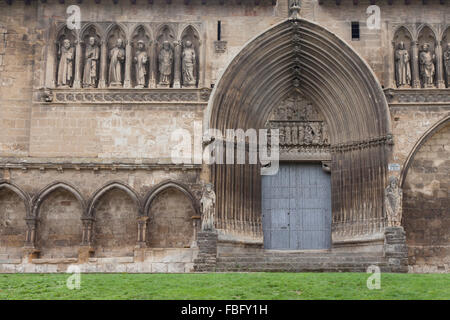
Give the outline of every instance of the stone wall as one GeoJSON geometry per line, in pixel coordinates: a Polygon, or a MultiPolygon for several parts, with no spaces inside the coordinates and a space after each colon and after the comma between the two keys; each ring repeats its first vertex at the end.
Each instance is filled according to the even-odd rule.
{"type": "Polygon", "coordinates": [[[445,127],[434,134],[429,140],[424,143],[416,154],[410,167],[404,184],[403,215],[403,223],[406,233],[407,244],[409,248],[409,263],[412,271],[450,271],[450,210],[450,196],[449,192],[450,186],[450,144],[450,122],[445,127]]]}

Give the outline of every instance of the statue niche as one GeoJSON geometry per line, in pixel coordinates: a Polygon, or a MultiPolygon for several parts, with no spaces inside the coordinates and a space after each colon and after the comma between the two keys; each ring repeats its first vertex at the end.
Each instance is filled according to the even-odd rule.
{"type": "Polygon", "coordinates": [[[384,200],[385,204],[385,213],[388,220],[388,227],[396,227],[401,226],[402,210],[402,200],[403,194],[401,189],[398,184],[398,178],[394,176],[390,176],[388,185],[385,190],[384,200]]]}
{"type": "Polygon", "coordinates": [[[420,46],[419,59],[419,71],[421,84],[423,88],[434,88],[435,86],[436,63],[435,48],[436,42],[433,31],[429,27],[425,26],[420,32],[419,37],[418,36],[420,46]]]}
{"type": "Polygon", "coordinates": [[[98,85],[100,65],[100,49],[99,44],[100,42],[100,38],[94,27],[91,26],[85,33],[83,37],[85,47],[84,51],[82,83],[83,88],[96,88],[98,85]]]}
{"type": "Polygon", "coordinates": [[[108,79],[109,87],[123,87],[125,68],[125,62],[126,54],[124,46],[125,33],[117,26],[110,31],[108,38],[108,56],[109,60],[108,71],[108,79]]]}
{"type": "Polygon", "coordinates": [[[399,88],[410,88],[412,83],[411,55],[410,53],[412,38],[408,30],[404,27],[400,27],[395,33],[393,42],[394,50],[395,76],[396,86],[399,88]]]}
{"type": "Polygon", "coordinates": [[[216,196],[212,184],[209,183],[205,185],[203,192],[202,197],[200,201],[201,205],[202,220],[201,229],[203,231],[214,231],[215,208],[216,196]]]}
{"type": "Polygon", "coordinates": [[[445,75],[447,88],[450,88],[450,41],[447,45],[445,50],[443,54],[444,63],[445,75]]]}
{"type": "Polygon", "coordinates": [[[198,52],[200,42],[198,34],[196,30],[192,26],[188,26],[184,31],[182,35],[182,52],[181,57],[182,87],[194,87],[198,86],[199,61],[199,57],[198,52]]]}
{"type": "Polygon", "coordinates": [[[175,39],[173,31],[166,25],[161,29],[157,38],[157,42],[158,44],[157,48],[158,78],[158,87],[168,87],[172,86],[173,82],[174,70],[174,49],[172,44],[174,43],[175,39]]]}
{"type": "Polygon", "coordinates": [[[134,84],[134,88],[144,88],[148,86],[150,65],[150,58],[148,52],[148,48],[151,44],[150,38],[146,33],[144,28],[141,26],[136,29],[133,38],[133,44],[134,42],[133,51],[133,61],[134,67],[132,70],[132,77],[134,84]]]}
{"type": "Polygon", "coordinates": [[[76,38],[72,31],[65,26],[58,35],[56,44],[57,44],[57,79],[56,83],[58,87],[67,88],[72,87],[74,78],[75,64],[75,54],[76,54],[74,46],[75,40],[76,38]]]}

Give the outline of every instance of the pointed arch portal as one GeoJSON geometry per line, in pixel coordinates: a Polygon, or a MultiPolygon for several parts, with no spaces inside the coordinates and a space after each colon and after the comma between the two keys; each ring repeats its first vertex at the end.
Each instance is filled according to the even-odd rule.
{"type": "MultiPolygon", "coordinates": [[[[314,23],[301,19],[297,20],[286,20],[272,27],[250,41],[245,46],[232,60],[221,76],[212,93],[204,119],[204,129],[234,129],[263,128],[272,109],[296,90],[314,103],[323,115],[328,126],[331,146],[331,189],[333,241],[351,239],[364,234],[368,235],[381,232],[384,228],[385,218],[383,214],[383,193],[392,138],[390,132],[390,116],[386,99],[379,83],[369,66],[355,51],[333,33],[314,23]]],[[[225,165],[217,164],[210,167],[210,177],[215,187],[217,198],[216,227],[227,232],[244,234],[258,238],[262,237],[261,216],[261,178],[258,165],[225,165]]]]}

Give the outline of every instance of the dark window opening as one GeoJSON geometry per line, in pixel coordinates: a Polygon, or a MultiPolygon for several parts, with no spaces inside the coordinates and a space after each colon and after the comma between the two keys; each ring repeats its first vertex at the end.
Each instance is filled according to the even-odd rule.
{"type": "Polygon", "coordinates": [[[360,27],[359,22],[351,22],[351,26],[352,40],[360,40],[360,27]]]}

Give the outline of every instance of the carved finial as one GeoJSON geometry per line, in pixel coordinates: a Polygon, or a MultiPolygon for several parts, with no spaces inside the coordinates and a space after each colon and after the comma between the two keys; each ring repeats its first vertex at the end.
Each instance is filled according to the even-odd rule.
{"type": "Polygon", "coordinates": [[[289,10],[290,16],[288,16],[292,19],[300,19],[300,13],[301,7],[300,0],[290,0],[289,10]]]}

